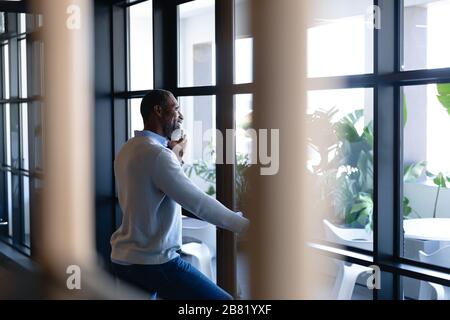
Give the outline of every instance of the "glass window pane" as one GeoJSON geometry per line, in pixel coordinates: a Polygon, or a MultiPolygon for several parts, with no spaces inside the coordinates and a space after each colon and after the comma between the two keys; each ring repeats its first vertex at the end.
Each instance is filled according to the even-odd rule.
{"type": "Polygon", "coordinates": [[[308,92],[308,158],[307,167],[310,174],[311,186],[317,189],[318,194],[316,207],[318,208],[317,221],[323,228],[323,238],[327,241],[343,245],[356,247],[367,250],[373,249],[373,109],[373,89],[345,89],[343,90],[313,91],[308,92]]]}
{"type": "Polygon", "coordinates": [[[27,43],[26,39],[24,39],[19,41],[20,63],[20,85],[19,89],[21,98],[26,98],[28,93],[27,82],[27,43]]]}
{"type": "Polygon", "coordinates": [[[44,167],[44,159],[43,155],[44,149],[44,144],[43,127],[44,123],[43,121],[44,117],[43,114],[44,110],[42,102],[33,102],[28,109],[29,127],[28,133],[29,141],[29,157],[28,159],[30,171],[35,171],[42,172],[44,167]]]}
{"type": "Polygon", "coordinates": [[[236,178],[235,176],[236,183],[236,210],[244,210],[245,206],[245,192],[247,191],[246,174],[247,169],[253,164],[256,164],[256,151],[257,135],[256,131],[252,128],[253,96],[252,94],[241,94],[235,96],[236,134],[236,178]]]}
{"type": "Polygon", "coordinates": [[[7,200],[6,179],[6,172],[0,171],[0,235],[5,236],[8,234],[8,223],[9,217],[8,219],[7,200]]]}
{"type": "Polygon", "coordinates": [[[140,111],[140,106],[142,99],[143,98],[138,98],[140,99],[133,99],[129,100],[129,120],[130,118],[129,125],[130,130],[129,135],[129,137],[134,137],[134,133],[137,129],[139,131],[143,130],[144,126],[143,120],[140,111]]]}
{"type": "Polygon", "coordinates": [[[207,193],[212,196],[216,196],[216,176],[215,172],[216,154],[216,125],[215,102],[215,96],[196,96],[194,97],[180,97],[179,102],[184,119],[183,124],[184,131],[189,141],[187,149],[183,158],[185,162],[185,170],[187,174],[192,180],[196,184],[207,193]]]}
{"type": "Polygon", "coordinates": [[[19,149],[20,147],[20,132],[19,128],[20,118],[19,109],[19,105],[15,104],[11,104],[10,109],[10,114],[11,120],[10,125],[11,153],[11,166],[14,168],[20,168],[20,164],[21,162],[19,149]]]}
{"type": "Polygon", "coordinates": [[[235,84],[250,83],[253,81],[253,36],[251,32],[250,13],[250,4],[249,0],[235,0],[235,35],[234,80],[235,84]]]}
{"type": "Polygon", "coordinates": [[[11,172],[7,172],[6,175],[6,183],[7,187],[6,188],[7,198],[7,202],[8,222],[8,236],[12,238],[13,230],[13,211],[12,182],[12,177],[11,172]]]}
{"type": "Polygon", "coordinates": [[[403,200],[404,254],[406,258],[439,265],[450,268],[450,250],[445,257],[440,255],[439,250],[450,246],[450,152],[448,146],[448,138],[450,134],[450,84],[429,84],[431,85],[409,86],[403,88],[405,113],[403,162],[405,170],[404,175],[403,200]]]}
{"type": "Polygon", "coordinates": [[[450,27],[450,1],[446,0],[424,0],[420,1],[414,0],[404,0],[404,55],[403,70],[424,69],[450,67],[450,44],[447,40],[450,27]]]}
{"type": "MultiPolygon", "coordinates": [[[[20,213],[21,205],[21,197],[20,182],[21,176],[12,173],[11,178],[11,182],[12,202],[12,215],[17,217],[20,213]]],[[[11,215],[11,220],[9,221],[13,221],[13,217],[11,215]]],[[[13,235],[14,231],[12,230],[11,230],[13,235]]]]}
{"type": "Polygon", "coordinates": [[[179,41],[178,45],[179,73],[178,85],[182,87],[215,85],[216,81],[215,68],[215,0],[195,0],[178,6],[178,19],[179,41]]]}
{"type": "Polygon", "coordinates": [[[26,16],[28,16],[24,13],[19,13],[18,16],[18,32],[21,33],[25,33],[26,31],[26,16]]]}
{"type": "Polygon", "coordinates": [[[129,43],[130,47],[129,51],[130,55],[129,61],[130,69],[130,90],[145,90],[153,88],[153,20],[152,1],[146,1],[129,7],[129,43]]]}
{"type": "MultiPolygon", "coordinates": [[[[188,140],[187,148],[184,155],[183,159],[185,163],[183,168],[187,176],[202,190],[213,197],[216,197],[216,117],[215,96],[197,96],[193,97],[180,97],[179,101],[181,112],[183,116],[183,128],[188,140]]],[[[204,272],[204,274],[216,283],[216,227],[209,223],[195,219],[185,217],[183,220],[183,244],[201,241],[207,246],[211,254],[211,272],[204,272]]]]}
{"type": "Polygon", "coordinates": [[[10,85],[9,64],[9,46],[10,45],[6,44],[2,46],[3,50],[3,82],[4,80],[3,89],[3,96],[6,100],[10,98],[10,89],[9,85],[10,85]]]}
{"type": "Polygon", "coordinates": [[[5,151],[5,157],[4,161],[7,166],[11,166],[11,135],[10,131],[11,123],[11,112],[10,104],[5,104],[4,109],[4,134],[5,148],[4,153],[5,151]]]}
{"type": "MultiPolygon", "coordinates": [[[[235,96],[235,107],[236,149],[235,192],[235,210],[243,212],[245,216],[247,209],[247,194],[248,190],[247,185],[247,173],[250,166],[256,163],[256,159],[252,159],[256,154],[256,145],[252,145],[257,142],[256,131],[252,128],[253,94],[241,94],[235,96]]],[[[239,299],[250,299],[250,282],[249,263],[247,253],[239,249],[245,247],[244,243],[247,243],[248,239],[245,235],[239,234],[237,239],[238,243],[237,272],[238,289],[239,299]]]]}
{"type": "MultiPolygon", "coordinates": [[[[402,277],[403,286],[404,300],[450,300],[450,287],[445,286],[435,283],[427,281],[418,280],[413,278],[406,277],[402,277]]],[[[450,255],[450,251],[448,254],[450,255]]]]}
{"type": "MultiPolygon", "coordinates": [[[[11,166],[11,139],[10,125],[11,121],[10,104],[4,104],[4,137],[5,149],[4,147],[5,156],[4,161],[6,166],[11,166]]],[[[8,224],[8,236],[12,236],[12,197],[11,172],[6,172],[5,177],[6,175],[6,205],[8,220],[7,218],[8,224]]]]}
{"type": "Polygon", "coordinates": [[[26,104],[21,104],[20,107],[20,119],[21,133],[20,138],[21,155],[22,157],[20,167],[24,170],[29,170],[29,150],[28,141],[29,137],[28,132],[28,105],[26,104]]]}
{"type": "Polygon", "coordinates": [[[23,193],[23,228],[24,232],[23,237],[23,244],[28,247],[30,247],[30,201],[31,203],[30,194],[29,177],[23,176],[22,175],[23,193]]]}
{"type": "Polygon", "coordinates": [[[366,23],[369,19],[368,12],[373,12],[373,0],[362,0],[358,1],[350,0],[320,0],[314,2],[314,8],[308,23],[307,37],[308,77],[318,77],[337,76],[355,74],[364,74],[373,72],[373,44],[374,26],[366,23]]]}
{"type": "Polygon", "coordinates": [[[32,46],[32,57],[31,61],[32,65],[31,64],[32,69],[31,80],[31,86],[29,94],[32,96],[40,96],[44,95],[44,72],[43,74],[44,66],[44,45],[42,41],[33,41],[32,46]]]}
{"type": "Polygon", "coordinates": [[[0,12],[0,33],[4,33],[5,31],[5,17],[4,12],[0,12]]]}

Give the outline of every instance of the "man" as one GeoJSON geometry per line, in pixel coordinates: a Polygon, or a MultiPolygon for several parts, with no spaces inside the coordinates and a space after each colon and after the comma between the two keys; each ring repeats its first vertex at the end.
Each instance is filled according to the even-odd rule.
{"type": "Polygon", "coordinates": [[[152,90],[142,99],[141,112],[144,122],[144,131],[136,131],[135,136],[124,145],[117,156],[114,165],[119,201],[123,214],[122,223],[118,230],[111,237],[113,267],[119,277],[137,286],[150,293],[155,293],[163,299],[232,299],[230,295],[189,264],[181,259],[178,252],[182,244],[182,218],[180,205],[201,218],[217,226],[235,232],[241,232],[248,227],[249,221],[240,214],[230,210],[195,186],[185,175],[181,165],[183,151],[186,145],[186,138],[182,137],[178,142],[168,142],[175,130],[180,129],[183,118],[176,99],[170,92],[162,90],[152,90]],[[173,150],[177,150],[176,156],[173,150]]]}

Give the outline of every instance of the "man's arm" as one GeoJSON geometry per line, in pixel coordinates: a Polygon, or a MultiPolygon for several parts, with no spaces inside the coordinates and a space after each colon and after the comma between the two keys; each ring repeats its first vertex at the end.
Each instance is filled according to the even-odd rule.
{"type": "Polygon", "coordinates": [[[153,180],[156,186],[167,195],[186,209],[196,215],[200,218],[217,226],[231,231],[239,233],[245,230],[248,226],[249,220],[230,210],[215,199],[209,196],[197,187],[186,175],[174,155],[170,150],[166,149],[161,151],[156,160],[155,171],[153,175],[153,180]]]}

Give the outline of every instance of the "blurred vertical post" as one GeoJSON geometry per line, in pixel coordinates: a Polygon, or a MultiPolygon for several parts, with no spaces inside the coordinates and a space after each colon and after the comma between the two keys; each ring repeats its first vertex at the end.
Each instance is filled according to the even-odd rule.
{"type": "MultiPolygon", "coordinates": [[[[306,18],[309,1],[299,0],[252,0],[252,23],[254,35],[255,75],[254,129],[268,129],[270,138],[270,130],[279,129],[279,171],[274,175],[261,175],[261,165],[257,165],[250,178],[251,206],[249,215],[252,222],[250,251],[251,261],[252,299],[308,299],[317,297],[316,289],[320,288],[317,275],[314,271],[316,259],[307,251],[307,242],[315,233],[312,221],[316,214],[314,208],[310,207],[309,199],[317,196],[306,184],[306,133],[305,127],[306,101],[306,18]]],[[[269,146],[268,150],[277,150],[269,146]]],[[[278,141],[271,141],[272,146],[278,141]]],[[[261,134],[259,138],[261,144],[261,134]]]]}
{"type": "Polygon", "coordinates": [[[68,266],[73,265],[79,266],[82,272],[92,267],[95,255],[94,234],[92,159],[93,96],[91,60],[92,56],[92,4],[90,0],[32,0],[31,4],[34,12],[42,14],[44,19],[43,34],[45,57],[44,63],[45,89],[44,97],[45,113],[45,183],[43,205],[37,223],[37,258],[44,271],[57,280],[60,285],[65,286],[68,266]]]}

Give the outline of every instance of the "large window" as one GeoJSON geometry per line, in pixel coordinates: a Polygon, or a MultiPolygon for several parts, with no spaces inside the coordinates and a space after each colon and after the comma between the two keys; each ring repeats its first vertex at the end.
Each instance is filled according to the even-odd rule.
{"type": "Polygon", "coordinates": [[[450,67],[450,62],[448,58],[450,54],[450,44],[442,39],[446,37],[446,32],[450,27],[450,1],[446,0],[426,0],[422,1],[404,0],[404,46],[403,51],[404,61],[402,67],[405,70],[424,69],[441,68],[450,67]]]}
{"type": "Polygon", "coordinates": [[[132,91],[141,90],[145,90],[153,88],[153,18],[152,1],[146,1],[132,6],[128,8],[129,28],[129,89],[132,91]]]}
{"type": "MultiPolygon", "coordinates": [[[[449,285],[449,260],[438,258],[450,244],[445,226],[448,215],[449,158],[445,141],[448,134],[448,104],[450,72],[446,63],[447,49],[444,33],[448,19],[448,1],[379,1],[322,0],[314,2],[314,11],[307,22],[307,72],[309,84],[307,116],[310,132],[307,168],[313,184],[320,187],[316,216],[323,232],[318,235],[314,247],[334,254],[336,267],[327,275],[334,298],[379,299],[424,298],[423,284],[431,288],[431,297],[438,297],[436,285],[449,285]],[[381,272],[382,288],[372,291],[365,288],[371,264],[392,273],[381,272]],[[344,280],[349,272],[353,274],[351,286],[344,280]],[[441,235],[439,239],[426,238],[426,234],[441,235]],[[328,199],[329,206],[323,209],[322,200],[328,199]]],[[[116,149],[143,126],[139,111],[140,101],[148,89],[162,88],[172,91],[180,103],[189,144],[185,167],[186,172],[201,189],[231,208],[245,212],[247,168],[253,163],[255,137],[252,128],[253,96],[253,37],[249,17],[250,0],[221,1],[205,0],[183,1],[153,1],[122,2],[116,6],[128,13],[115,15],[114,24],[126,30],[126,34],[114,34],[115,98],[116,149]],[[232,164],[217,162],[219,153],[227,160],[226,141],[232,144],[232,164]],[[129,40],[124,55],[120,51],[122,38],[129,40]],[[237,129],[231,139],[225,133],[226,129],[237,129]],[[222,132],[222,136],[214,134],[214,130],[222,132]]],[[[216,257],[217,282],[237,296],[246,297],[246,263],[239,251],[240,240],[221,230],[217,230],[218,246],[210,246],[216,257]]],[[[10,118],[15,107],[11,102],[6,109],[10,118]]],[[[4,149],[13,148],[10,135],[4,149]]],[[[1,191],[13,197],[12,187],[1,191]]]]}
{"type": "Polygon", "coordinates": [[[216,79],[215,75],[216,69],[215,56],[216,58],[215,29],[215,0],[197,0],[185,3],[178,6],[178,32],[179,36],[178,49],[178,55],[179,65],[178,74],[179,76],[178,83],[180,87],[207,86],[216,84],[216,79]]]}
{"type": "Polygon", "coordinates": [[[367,27],[367,12],[373,4],[371,0],[362,0],[358,1],[348,0],[339,0],[335,1],[322,0],[315,1],[313,6],[314,10],[311,15],[307,30],[308,46],[308,77],[315,77],[340,76],[344,75],[367,74],[373,72],[373,44],[374,34],[373,29],[367,27]]]}
{"type": "Polygon", "coordinates": [[[1,93],[0,106],[1,149],[0,184],[0,210],[0,235],[2,239],[24,253],[30,254],[31,242],[31,224],[32,216],[35,211],[35,203],[40,194],[43,165],[42,153],[43,147],[43,122],[41,98],[43,94],[42,81],[43,55],[43,45],[35,31],[42,26],[42,18],[24,13],[1,13],[0,18],[0,30],[3,34],[0,45],[1,75],[0,89],[1,93]]]}
{"type": "MultiPolygon", "coordinates": [[[[177,1],[150,0],[119,2],[113,6],[113,39],[114,79],[115,153],[127,139],[134,137],[134,131],[143,129],[140,107],[141,100],[148,90],[155,88],[170,90],[178,99],[184,118],[183,128],[188,137],[188,149],[184,157],[184,171],[198,187],[211,196],[216,198],[231,209],[246,211],[242,208],[246,183],[245,173],[252,155],[252,141],[251,128],[253,65],[253,37],[250,29],[248,0],[224,1],[205,0],[177,1]],[[236,135],[226,136],[226,129],[235,129],[239,129],[236,135]],[[231,149],[227,154],[226,147],[228,141],[231,149]]],[[[186,227],[203,228],[207,239],[203,239],[210,250],[212,271],[204,273],[237,297],[248,297],[249,289],[245,259],[235,250],[242,239],[236,240],[232,234],[196,219],[188,212],[182,211],[187,218],[182,220],[186,227]],[[229,277],[230,271],[240,276],[237,282],[229,277]]],[[[192,234],[187,232],[183,234],[184,241],[192,240],[192,234]]],[[[120,213],[118,215],[116,225],[120,224],[120,213]]]]}
{"type": "Polygon", "coordinates": [[[441,297],[449,290],[450,246],[448,187],[450,183],[446,137],[450,134],[449,95],[450,69],[435,69],[448,67],[448,46],[442,39],[450,18],[449,1],[359,1],[324,1],[317,1],[316,9],[308,21],[308,73],[310,90],[308,96],[308,122],[310,126],[308,168],[311,173],[311,182],[319,185],[318,210],[318,223],[322,225],[323,234],[317,237],[329,247],[323,250],[337,253],[332,248],[337,246],[347,252],[342,258],[348,262],[334,260],[336,268],[324,275],[330,279],[331,298],[348,299],[374,298],[385,299],[433,299],[441,297]],[[371,265],[394,268],[395,272],[381,274],[382,288],[373,291],[361,290],[372,271],[371,265]]]}

